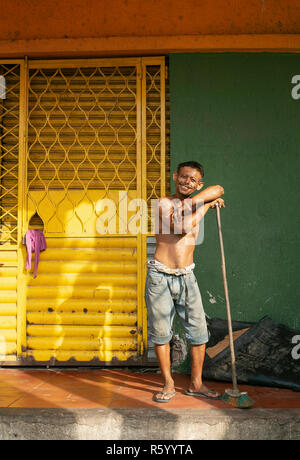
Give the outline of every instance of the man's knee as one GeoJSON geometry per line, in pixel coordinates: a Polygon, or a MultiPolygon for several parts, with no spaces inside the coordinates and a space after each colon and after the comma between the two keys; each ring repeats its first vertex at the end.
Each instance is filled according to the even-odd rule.
{"type": "Polygon", "coordinates": [[[159,345],[165,345],[169,343],[171,341],[172,337],[172,333],[162,333],[159,331],[151,331],[150,334],[150,339],[154,344],[159,345]]]}

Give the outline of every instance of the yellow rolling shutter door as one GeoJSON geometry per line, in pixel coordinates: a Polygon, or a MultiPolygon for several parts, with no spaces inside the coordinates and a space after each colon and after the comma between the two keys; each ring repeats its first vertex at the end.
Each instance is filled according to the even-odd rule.
{"type": "Polygon", "coordinates": [[[27,356],[38,362],[92,362],[127,361],[138,356],[140,351],[138,336],[138,271],[137,238],[110,236],[105,238],[97,233],[97,205],[101,199],[112,199],[116,204],[119,191],[138,193],[139,129],[138,62],[126,63],[111,62],[81,63],[62,63],[44,67],[44,63],[31,63],[29,72],[28,188],[28,220],[39,217],[49,247],[42,255],[37,278],[29,278],[27,293],[27,356]]]}
{"type": "Polygon", "coordinates": [[[97,233],[98,201],[107,198],[116,203],[117,219],[119,215],[119,192],[127,192],[129,199],[139,197],[148,200],[159,196],[165,187],[164,112],[163,96],[165,75],[163,59],[153,60],[143,59],[82,61],[29,62],[28,108],[27,213],[25,220],[30,226],[42,228],[46,236],[48,248],[41,255],[37,278],[27,275],[26,323],[26,357],[37,363],[100,363],[132,362],[143,355],[147,342],[147,320],[143,298],[146,252],[146,235],[115,234],[102,236],[97,233]]]}
{"type": "Polygon", "coordinates": [[[119,232],[120,194],[127,193],[126,199],[144,198],[150,206],[150,200],[164,194],[168,173],[168,134],[166,130],[165,115],[168,108],[165,98],[165,67],[164,58],[143,58],[47,61],[0,61],[0,83],[5,81],[6,93],[0,102],[0,363],[15,362],[20,365],[47,364],[141,363],[147,347],[147,317],[143,297],[145,274],[147,235],[119,232]],[[25,271],[26,253],[23,236],[30,227],[43,229],[47,242],[47,250],[41,253],[37,278],[33,277],[34,258],[31,272],[25,271]],[[116,204],[116,234],[98,234],[97,221],[100,214],[99,201],[106,198],[116,204]]]}
{"type": "Polygon", "coordinates": [[[113,360],[124,361],[137,356],[138,349],[137,336],[137,278],[136,243],[135,239],[103,238],[47,238],[48,248],[42,255],[37,278],[29,281],[27,297],[27,343],[28,355],[39,362],[57,361],[62,362],[88,362],[94,361],[108,362],[113,360]]]}

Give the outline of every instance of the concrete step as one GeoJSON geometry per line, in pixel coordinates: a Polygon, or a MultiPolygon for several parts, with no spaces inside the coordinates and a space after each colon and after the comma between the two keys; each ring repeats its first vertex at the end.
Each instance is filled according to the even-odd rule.
{"type": "Polygon", "coordinates": [[[156,409],[140,408],[129,409],[125,408],[111,409],[64,409],[0,408],[0,440],[153,440],[157,441],[192,440],[300,440],[300,409],[250,409],[246,410],[234,409],[219,410],[201,409],[169,409],[165,407],[156,409]]]}

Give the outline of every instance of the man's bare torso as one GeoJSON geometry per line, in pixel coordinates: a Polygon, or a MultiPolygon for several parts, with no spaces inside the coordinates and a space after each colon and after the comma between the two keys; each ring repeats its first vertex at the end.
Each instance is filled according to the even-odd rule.
{"type": "Polygon", "coordinates": [[[170,268],[184,268],[193,264],[193,256],[201,220],[210,207],[214,207],[217,201],[221,207],[225,206],[224,201],[220,198],[224,193],[223,187],[219,186],[211,186],[200,192],[203,186],[202,175],[199,171],[199,169],[192,166],[184,165],[173,175],[176,190],[174,195],[165,197],[159,200],[156,218],[157,227],[155,232],[157,248],[154,255],[154,259],[170,268]],[[194,192],[198,192],[196,196],[193,196],[194,192]]]}
{"type": "Polygon", "coordinates": [[[154,255],[154,259],[164,264],[169,268],[184,268],[192,264],[193,264],[193,257],[195,246],[195,237],[191,236],[188,237],[187,235],[181,238],[177,235],[156,235],[156,250],[154,255]],[[187,244],[187,239],[189,240],[189,244],[187,244]]]}
{"type": "MultiPolygon", "coordinates": [[[[160,201],[164,204],[162,211],[159,216],[159,228],[156,234],[156,250],[154,255],[154,259],[170,268],[184,268],[192,264],[193,264],[193,256],[197,237],[199,229],[199,224],[191,228],[187,233],[183,232],[179,234],[174,233],[174,210],[172,210],[172,197],[166,197],[160,201]],[[169,232],[167,229],[171,227],[169,232]],[[164,228],[164,223],[166,228],[164,228]]],[[[176,206],[179,214],[182,213],[183,202],[178,200],[175,208],[175,215],[176,217],[176,206]]],[[[176,229],[178,233],[181,229],[176,229]]]]}

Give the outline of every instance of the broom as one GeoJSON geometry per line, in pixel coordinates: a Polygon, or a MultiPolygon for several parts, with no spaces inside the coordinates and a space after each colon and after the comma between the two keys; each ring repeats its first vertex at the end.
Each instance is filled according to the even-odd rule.
{"type": "Polygon", "coordinates": [[[221,398],[224,402],[228,403],[233,406],[239,408],[249,408],[253,406],[254,402],[248,395],[247,392],[240,392],[237,385],[237,378],[234,345],[232,327],[231,313],[230,310],[229,295],[227,283],[225,260],[223,241],[221,226],[221,221],[219,205],[217,201],[216,208],[217,222],[221,255],[222,269],[223,280],[226,304],[227,315],[229,335],[232,369],[232,375],[233,389],[226,389],[224,394],[221,398]]]}

